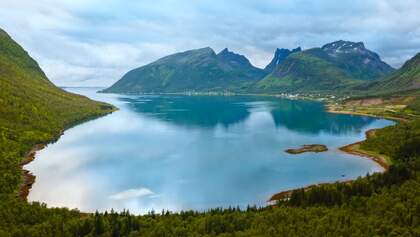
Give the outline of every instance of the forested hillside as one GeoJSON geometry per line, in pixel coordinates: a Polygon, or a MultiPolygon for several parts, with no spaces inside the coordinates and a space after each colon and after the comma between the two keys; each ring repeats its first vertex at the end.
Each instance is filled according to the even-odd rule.
{"type": "Polygon", "coordinates": [[[64,129],[85,120],[103,115],[114,110],[114,106],[93,101],[85,97],[66,92],[53,85],[47,78],[37,63],[17,43],[13,41],[7,33],[0,29],[0,158],[0,224],[3,228],[8,225],[8,220],[22,212],[17,207],[32,207],[17,199],[19,188],[23,181],[23,177],[20,165],[25,155],[35,144],[45,144],[56,139],[64,129]]]}
{"type": "Polygon", "coordinates": [[[418,53],[406,62],[404,64],[402,67],[387,77],[381,80],[374,81],[374,82],[361,85],[353,89],[363,92],[362,93],[373,95],[376,94],[401,94],[401,92],[408,91],[418,90],[420,87],[420,53],[418,53]]]}
{"type": "Polygon", "coordinates": [[[420,104],[420,55],[419,53],[410,59],[400,68],[385,78],[357,85],[350,90],[353,96],[339,102],[335,101],[329,104],[329,110],[350,113],[367,114],[394,119],[403,119],[410,120],[419,118],[420,104]]]}

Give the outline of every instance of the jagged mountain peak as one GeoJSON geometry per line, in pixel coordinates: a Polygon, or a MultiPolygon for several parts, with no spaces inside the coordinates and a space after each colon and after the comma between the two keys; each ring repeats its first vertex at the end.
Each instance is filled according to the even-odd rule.
{"type": "Polygon", "coordinates": [[[333,56],[337,54],[360,53],[371,54],[374,56],[378,56],[377,55],[370,51],[366,49],[364,43],[362,42],[356,42],[340,40],[338,41],[332,42],[324,45],[323,47],[322,45],[322,50],[326,52],[330,55],[333,56]]]}
{"type": "Polygon", "coordinates": [[[275,56],[276,54],[279,55],[287,53],[290,53],[288,54],[292,53],[302,51],[301,47],[297,47],[297,48],[290,50],[291,49],[281,48],[277,48],[275,52],[275,56]]]}
{"type": "Polygon", "coordinates": [[[270,63],[263,69],[268,73],[272,72],[275,68],[275,67],[284,61],[289,55],[293,53],[302,51],[301,47],[297,47],[297,48],[291,50],[284,48],[277,48],[275,52],[274,56],[270,63]]]}
{"type": "Polygon", "coordinates": [[[376,53],[366,48],[363,42],[356,42],[340,40],[326,44],[321,48],[327,55],[331,57],[330,61],[335,61],[349,69],[353,75],[360,79],[377,79],[395,70],[393,68],[381,60],[380,56],[376,53]]]}
{"type": "Polygon", "coordinates": [[[335,49],[344,47],[347,48],[365,48],[364,43],[362,42],[356,42],[341,40],[337,40],[339,41],[333,41],[335,42],[328,43],[321,47],[324,49],[335,49]]]}
{"type": "Polygon", "coordinates": [[[218,57],[223,60],[232,62],[233,63],[237,63],[242,65],[251,66],[251,64],[250,62],[244,55],[238,54],[232,51],[228,51],[230,50],[227,48],[225,48],[217,54],[218,57]]]}
{"type": "Polygon", "coordinates": [[[245,57],[243,55],[235,53],[235,52],[229,50],[228,48],[224,48],[224,49],[220,51],[217,55],[221,56],[224,55],[222,56],[233,55],[245,57]]]}
{"type": "Polygon", "coordinates": [[[227,48],[225,48],[218,53],[220,56],[221,54],[234,53],[228,50],[230,49],[227,48]]]}

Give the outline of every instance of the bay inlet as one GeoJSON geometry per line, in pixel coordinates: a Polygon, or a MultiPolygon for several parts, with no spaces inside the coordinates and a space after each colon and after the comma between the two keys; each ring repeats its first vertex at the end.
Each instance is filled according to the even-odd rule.
{"type": "Polygon", "coordinates": [[[382,171],[382,167],[371,160],[341,152],[338,148],[363,139],[367,130],[392,125],[392,121],[369,117],[327,113],[322,103],[311,101],[282,99],[270,97],[244,96],[206,96],[97,94],[97,88],[66,88],[72,92],[85,95],[93,99],[108,102],[120,108],[116,113],[81,124],[66,131],[60,139],[37,153],[35,160],[24,167],[37,176],[27,200],[46,202],[49,206],[76,208],[85,212],[128,209],[134,213],[146,213],[152,210],[159,211],[163,209],[174,211],[194,209],[201,210],[218,207],[257,205],[265,205],[268,198],[275,193],[312,184],[352,179],[370,173],[382,171]],[[318,153],[287,154],[284,150],[306,144],[325,144],[329,151],[318,153]]]}

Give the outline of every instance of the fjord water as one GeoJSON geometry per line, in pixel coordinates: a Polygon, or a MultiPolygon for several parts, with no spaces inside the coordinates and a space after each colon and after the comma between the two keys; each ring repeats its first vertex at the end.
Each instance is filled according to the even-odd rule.
{"type": "Polygon", "coordinates": [[[66,131],[56,143],[49,145],[37,154],[35,161],[26,166],[37,178],[28,200],[45,202],[50,206],[77,208],[83,211],[130,209],[133,213],[143,213],[153,210],[168,209],[174,211],[190,209],[200,210],[217,207],[256,205],[264,205],[271,195],[280,191],[316,183],[350,179],[383,170],[380,166],[368,159],[346,154],[336,148],[364,139],[364,133],[367,129],[384,127],[393,123],[388,120],[359,116],[332,114],[326,112],[322,103],[312,101],[292,100],[271,97],[231,96],[121,95],[96,93],[97,88],[67,88],[67,90],[116,105],[120,110],[110,115],[84,123],[66,131]],[[322,153],[287,154],[283,150],[313,143],[328,145],[329,151],[322,153]]]}

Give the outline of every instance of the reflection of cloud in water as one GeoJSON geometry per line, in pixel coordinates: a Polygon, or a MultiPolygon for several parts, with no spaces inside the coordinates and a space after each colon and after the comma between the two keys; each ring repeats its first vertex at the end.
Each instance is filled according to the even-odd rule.
{"type": "Polygon", "coordinates": [[[138,188],[136,189],[129,189],[109,196],[110,199],[119,200],[123,200],[137,198],[141,198],[143,197],[155,195],[156,194],[149,189],[145,188],[138,188]]]}
{"type": "Polygon", "coordinates": [[[130,101],[143,100],[135,105],[129,104],[122,106],[121,110],[102,118],[85,123],[69,130],[55,143],[39,153],[36,160],[27,167],[38,177],[28,199],[44,201],[53,206],[66,206],[87,211],[103,210],[113,208],[117,210],[128,209],[135,213],[146,213],[152,209],[156,210],[167,209],[173,210],[194,209],[233,205],[260,204],[271,194],[285,188],[291,188],[316,182],[336,180],[340,179],[342,174],[346,174],[345,179],[358,176],[379,168],[369,160],[345,155],[334,150],[319,154],[305,154],[301,156],[294,156],[284,153],[284,149],[310,143],[323,143],[333,148],[359,140],[364,136],[361,132],[369,128],[390,124],[383,120],[369,120],[357,130],[340,129],[349,121],[332,117],[319,127],[318,123],[327,115],[311,117],[312,108],[301,113],[299,107],[312,106],[320,110],[322,105],[295,101],[282,102],[278,99],[255,97],[209,97],[208,108],[200,111],[200,98],[175,96],[173,101],[167,95],[160,106],[156,100],[160,96],[129,96],[130,101]],[[219,103],[228,103],[224,108],[235,108],[218,114],[219,103]],[[338,126],[337,133],[332,133],[329,128],[331,124],[338,126]],[[287,117],[288,109],[295,110],[294,116],[287,117]],[[273,116],[272,111],[276,109],[281,112],[273,116]],[[213,98],[219,101],[211,105],[213,98]],[[234,115],[239,107],[239,116],[234,115]],[[145,104],[147,109],[139,108],[145,104]],[[292,125],[295,117],[296,126],[292,125]],[[296,107],[289,104],[297,103],[296,107]]]}
{"type": "Polygon", "coordinates": [[[104,204],[102,200],[97,198],[97,193],[103,193],[100,191],[103,187],[100,180],[95,180],[90,173],[78,172],[76,174],[55,172],[52,174],[48,174],[49,170],[43,170],[41,173],[45,175],[37,175],[36,180],[30,193],[30,196],[37,197],[42,197],[42,202],[46,203],[50,206],[59,207],[78,208],[76,209],[95,211],[90,207],[94,206],[99,207],[104,204]]]}
{"type": "Polygon", "coordinates": [[[251,132],[264,132],[268,131],[264,129],[267,129],[274,130],[275,126],[273,119],[273,118],[269,112],[265,110],[261,110],[263,111],[253,112],[246,121],[246,128],[251,132]]]}

